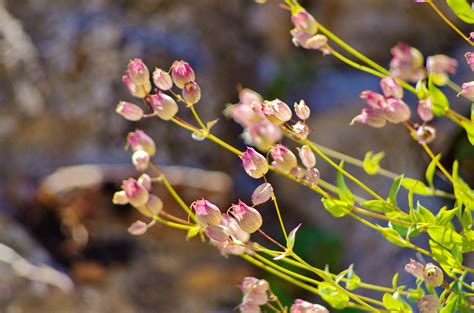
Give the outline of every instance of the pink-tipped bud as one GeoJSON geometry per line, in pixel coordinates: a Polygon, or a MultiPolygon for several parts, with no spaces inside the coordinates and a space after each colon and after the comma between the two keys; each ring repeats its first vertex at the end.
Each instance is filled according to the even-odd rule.
{"type": "Polygon", "coordinates": [[[429,56],[426,61],[426,68],[429,73],[433,73],[441,75],[451,74],[453,75],[456,73],[458,65],[458,61],[445,55],[435,55],[433,56],[429,56]]]}
{"type": "Polygon", "coordinates": [[[425,74],[423,68],[424,58],[420,51],[408,45],[399,42],[396,46],[391,49],[392,57],[390,64],[390,71],[394,76],[399,78],[403,80],[407,80],[411,82],[416,82],[425,77],[425,74]]]}
{"type": "Polygon", "coordinates": [[[370,107],[367,107],[362,110],[361,114],[360,114],[353,118],[351,122],[350,121],[350,125],[354,125],[356,123],[364,124],[371,127],[378,128],[384,127],[386,123],[386,120],[385,113],[381,110],[370,107]]]}
{"type": "Polygon", "coordinates": [[[161,69],[157,68],[156,67],[152,75],[154,84],[160,89],[165,91],[171,89],[173,86],[173,82],[171,76],[165,71],[161,69]]]}
{"type": "Polygon", "coordinates": [[[318,50],[324,50],[323,48],[327,45],[328,39],[325,35],[324,35],[319,34],[315,35],[306,40],[305,44],[305,48],[309,49],[318,50]]]}
{"type": "Polygon", "coordinates": [[[310,39],[312,35],[302,31],[297,28],[295,28],[289,31],[292,36],[292,43],[297,47],[302,47],[306,49],[310,49],[309,48],[306,43],[310,39]]]}
{"type": "Polygon", "coordinates": [[[305,176],[306,172],[304,169],[298,166],[291,169],[290,174],[297,178],[297,179],[301,179],[305,176]]]}
{"type": "Polygon", "coordinates": [[[151,90],[151,83],[148,82],[143,85],[137,85],[133,83],[128,74],[126,74],[122,76],[122,80],[124,84],[131,94],[136,97],[140,98],[144,98],[151,90]]]}
{"type": "Polygon", "coordinates": [[[317,32],[317,28],[318,26],[316,21],[313,16],[303,9],[299,10],[299,11],[292,15],[291,20],[294,26],[299,30],[308,34],[313,35],[317,32]]]}
{"type": "Polygon", "coordinates": [[[397,124],[398,123],[404,122],[410,119],[411,113],[411,111],[408,105],[402,100],[394,98],[388,98],[387,101],[387,106],[384,111],[385,115],[385,117],[389,122],[397,124]]]}
{"type": "Polygon", "coordinates": [[[137,58],[134,59],[129,61],[127,68],[127,73],[132,82],[137,85],[145,85],[148,81],[149,83],[149,75],[150,77],[149,71],[147,67],[143,62],[141,59],[137,58]]]}
{"type": "Polygon", "coordinates": [[[316,304],[311,303],[300,299],[296,299],[294,303],[291,307],[290,309],[290,313],[329,313],[329,311],[323,306],[316,304]]]}
{"type": "Polygon", "coordinates": [[[136,121],[141,120],[144,114],[143,110],[138,106],[132,103],[127,102],[123,101],[120,101],[116,108],[116,112],[126,119],[132,121],[136,121]]]}
{"type": "Polygon", "coordinates": [[[310,132],[310,131],[309,127],[303,122],[299,121],[293,125],[292,128],[293,132],[298,138],[302,139],[306,139],[310,132]]]}
{"type": "Polygon", "coordinates": [[[150,156],[153,156],[156,152],[156,147],[154,142],[152,138],[147,135],[146,133],[141,130],[137,130],[134,132],[130,132],[127,137],[128,144],[130,145],[132,150],[134,151],[143,150],[147,152],[150,156]]]}
{"type": "Polygon", "coordinates": [[[248,233],[253,233],[258,230],[261,226],[263,222],[262,217],[258,211],[252,207],[249,206],[243,202],[239,200],[239,204],[233,204],[229,211],[234,217],[237,221],[240,228],[244,231],[248,233]]]}
{"type": "Polygon", "coordinates": [[[125,192],[125,191],[121,190],[123,191],[118,191],[114,193],[112,202],[115,204],[122,205],[128,204],[128,198],[125,192]]]}
{"type": "Polygon", "coordinates": [[[259,150],[264,151],[268,151],[275,143],[280,141],[283,135],[280,127],[276,125],[265,119],[263,119],[246,129],[243,135],[247,143],[256,146],[259,150]]]}
{"type": "Polygon", "coordinates": [[[432,295],[428,295],[421,298],[417,301],[417,306],[420,311],[420,313],[437,313],[439,309],[441,304],[439,299],[436,296],[432,295]]]}
{"type": "Polygon", "coordinates": [[[381,110],[385,108],[387,104],[386,103],[386,99],[383,95],[373,91],[367,90],[365,91],[364,91],[360,94],[360,98],[365,100],[368,105],[372,108],[381,110]]]}
{"type": "Polygon", "coordinates": [[[304,179],[307,182],[311,185],[316,186],[320,178],[320,173],[318,169],[316,168],[311,168],[306,171],[304,179]]]}
{"type": "Polygon", "coordinates": [[[410,259],[409,264],[408,262],[405,266],[405,271],[411,274],[417,278],[420,279],[424,279],[424,276],[423,271],[424,267],[423,264],[420,263],[414,260],[415,259],[410,259]]]}
{"type": "Polygon", "coordinates": [[[123,181],[122,188],[125,192],[127,196],[128,200],[131,205],[135,207],[139,207],[145,205],[147,202],[149,198],[149,194],[146,188],[142,185],[137,182],[138,181],[132,178],[128,179],[123,181]]]}
{"type": "Polygon", "coordinates": [[[191,208],[195,211],[196,217],[200,225],[204,226],[211,225],[218,225],[221,221],[221,213],[218,207],[210,202],[204,199],[195,201],[191,204],[191,208]]]}
{"type": "Polygon", "coordinates": [[[137,235],[136,236],[145,234],[148,228],[148,225],[144,222],[140,221],[136,221],[128,228],[128,232],[133,235],[137,235]]]}
{"type": "Polygon", "coordinates": [[[251,293],[266,293],[269,291],[270,287],[269,283],[265,280],[263,279],[259,279],[252,277],[245,277],[240,285],[240,290],[241,288],[242,293],[246,294],[251,293]]]}
{"type": "Polygon", "coordinates": [[[383,92],[386,97],[393,97],[398,99],[402,99],[403,97],[403,89],[396,80],[392,77],[389,76],[382,79],[381,78],[380,85],[381,87],[383,92]]]}
{"type": "Polygon", "coordinates": [[[418,116],[425,122],[427,122],[433,119],[433,106],[432,99],[433,98],[430,97],[423,99],[418,102],[417,111],[418,116]]]}
{"type": "Polygon", "coordinates": [[[254,205],[258,205],[264,203],[268,201],[272,198],[273,194],[273,189],[271,184],[269,183],[264,183],[260,185],[254,190],[254,191],[251,198],[254,205]]]}
{"type": "Polygon", "coordinates": [[[279,144],[272,147],[271,151],[270,151],[273,159],[272,166],[283,172],[288,173],[292,170],[291,169],[297,166],[297,159],[293,152],[285,146],[279,144]]]}
{"type": "Polygon", "coordinates": [[[244,169],[249,176],[256,179],[263,177],[267,173],[269,168],[266,158],[252,148],[248,147],[245,153],[241,157],[244,169]]]}
{"type": "Polygon", "coordinates": [[[465,55],[466,61],[469,66],[470,66],[472,72],[473,70],[474,72],[474,52],[467,52],[465,55]]]}
{"type": "Polygon", "coordinates": [[[436,132],[435,128],[432,127],[427,125],[423,125],[418,127],[415,133],[415,140],[416,140],[421,144],[427,144],[432,142],[436,137],[436,132]]]}
{"type": "Polygon", "coordinates": [[[301,120],[305,120],[309,118],[310,114],[310,109],[306,104],[304,100],[300,100],[299,103],[294,102],[294,109],[296,114],[301,120]]]}
{"type": "Polygon", "coordinates": [[[180,88],[183,88],[186,83],[195,80],[195,75],[193,70],[189,64],[190,63],[188,63],[184,61],[176,61],[172,64],[171,69],[171,73],[172,79],[176,86],[180,88]]]}
{"type": "Polygon", "coordinates": [[[423,271],[423,277],[425,281],[426,284],[430,286],[435,287],[442,285],[444,278],[444,276],[442,270],[437,266],[432,263],[428,263],[424,266],[423,271]]]}
{"type": "Polygon", "coordinates": [[[173,98],[158,90],[157,94],[151,96],[147,98],[149,103],[155,112],[161,119],[165,120],[169,120],[173,118],[177,113],[179,108],[177,104],[173,98]]]}
{"type": "Polygon", "coordinates": [[[292,112],[288,105],[279,99],[276,99],[272,101],[267,101],[267,100],[262,103],[262,110],[267,119],[276,125],[280,125],[290,120],[292,116],[292,112]]]}
{"type": "Polygon", "coordinates": [[[183,98],[189,106],[196,103],[200,101],[201,96],[201,91],[199,86],[196,82],[192,81],[191,82],[187,82],[184,86],[182,93],[183,98]]]}
{"type": "Polygon", "coordinates": [[[309,169],[315,167],[316,163],[316,158],[313,152],[309,146],[305,145],[304,144],[301,148],[297,148],[298,150],[299,156],[304,166],[309,169]]]}
{"type": "Polygon", "coordinates": [[[150,157],[148,153],[146,151],[142,150],[137,150],[139,151],[135,151],[132,155],[132,163],[137,171],[144,171],[148,168],[149,160],[150,162],[150,157]]]}
{"type": "Polygon", "coordinates": [[[152,186],[152,182],[151,178],[148,174],[144,173],[137,179],[138,183],[145,187],[146,190],[151,191],[152,186]]]}
{"type": "Polygon", "coordinates": [[[462,89],[460,93],[457,95],[464,95],[470,97],[474,97],[474,81],[469,81],[471,82],[463,83],[461,87],[462,89]]]}

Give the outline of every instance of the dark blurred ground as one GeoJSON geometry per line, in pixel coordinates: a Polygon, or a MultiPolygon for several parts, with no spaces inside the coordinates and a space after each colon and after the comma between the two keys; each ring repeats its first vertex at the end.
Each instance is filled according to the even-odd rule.
{"type": "MultiPolygon", "coordinates": [[[[0,262],[0,312],[231,312],[240,297],[236,285],[242,277],[256,272],[236,258],[222,259],[215,250],[197,241],[183,242],[184,235],[161,228],[141,238],[132,238],[126,231],[127,225],[136,218],[133,211],[112,207],[110,200],[121,179],[128,175],[129,152],[124,152],[125,134],[138,126],[125,121],[114,113],[115,104],[121,99],[131,100],[120,79],[129,58],[140,57],[151,67],[167,68],[176,59],[188,60],[195,70],[204,96],[197,109],[208,120],[219,117],[226,104],[237,100],[236,86],[240,84],[256,89],[268,97],[279,97],[289,103],[304,98],[313,110],[311,124],[317,142],[359,157],[369,150],[386,152],[385,167],[417,178],[429,162],[402,128],[392,126],[379,130],[356,126],[349,128],[348,122],[363,107],[357,96],[362,89],[377,89],[377,80],[346,68],[334,59],[298,49],[291,45],[287,13],[272,6],[259,6],[251,1],[235,0],[133,1],[0,0],[0,144],[2,151],[0,166],[0,241],[35,264],[48,264],[72,277],[76,289],[70,293],[19,277],[22,271],[0,262]],[[60,167],[79,164],[108,164],[115,174],[90,180],[86,187],[61,192],[39,188],[42,180],[60,167]]],[[[382,64],[389,64],[391,47],[400,41],[416,46],[426,55],[448,53],[461,61],[466,47],[427,7],[410,0],[325,0],[304,2],[320,21],[350,43],[382,64]]],[[[321,266],[328,262],[335,271],[355,262],[357,271],[366,281],[389,284],[393,271],[399,271],[411,255],[380,240],[378,236],[352,220],[334,220],[322,209],[318,196],[276,177],[275,182],[289,225],[305,220],[303,254],[321,266]]],[[[154,136],[158,146],[157,163],[194,167],[227,172],[234,180],[234,185],[219,191],[187,186],[186,180],[176,182],[187,195],[188,202],[212,192],[224,207],[239,197],[247,198],[255,183],[245,176],[237,159],[210,143],[192,141],[188,133],[161,121],[149,120],[138,125],[154,136]]],[[[461,157],[465,177],[471,180],[474,166],[472,148],[461,141],[462,132],[443,120],[435,123],[441,133],[434,149],[451,157],[461,157]]],[[[240,147],[238,125],[222,120],[215,129],[218,135],[240,147]]],[[[289,302],[296,293],[276,281],[272,284],[289,302]]],[[[370,177],[370,184],[386,191],[391,182],[370,177]]],[[[467,66],[461,62],[459,72],[454,81],[467,81],[467,66]]],[[[68,290],[71,281],[57,273],[59,287],[68,290]]],[[[330,181],[335,175],[320,163],[322,174],[330,181]]],[[[468,112],[468,104],[456,99],[459,111],[468,112]]],[[[172,199],[166,199],[166,206],[172,206],[172,199]]],[[[103,167],[93,169],[97,175],[103,167]]]]}

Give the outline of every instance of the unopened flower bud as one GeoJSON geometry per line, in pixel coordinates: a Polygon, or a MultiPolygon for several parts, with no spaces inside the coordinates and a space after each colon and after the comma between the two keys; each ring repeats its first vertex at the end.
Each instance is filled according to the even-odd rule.
{"type": "Polygon", "coordinates": [[[151,90],[151,84],[148,80],[144,85],[138,85],[132,82],[132,81],[128,75],[129,74],[126,74],[122,76],[122,80],[124,84],[131,94],[136,97],[140,98],[144,98],[151,90]]]}
{"type": "Polygon", "coordinates": [[[305,120],[309,118],[310,114],[310,109],[306,104],[304,100],[300,100],[299,103],[294,102],[294,109],[296,114],[301,120],[305,120]]]}
{"type": "Polygon", "coordinates": [[[317,185],[318,182],[320,178],[320,173],[318,169],[316,168],[311,168],[306,171],[304,179],[311,185],[317,185]]]}
{"type": "Polygon", "coordinates": [[[156,147],[154,142],[152,138],[147,135],[144,131],[140,130],[136,130],[135,132],[130,132],[127,137],[128,144],[130,145],[132,150],[134,151],[143,150],[147,152],[150,156],[153,156],[156,152],[156,147]]]}
{"type": "Polygon", "coordinates": [[[183,98],[189,106],[196,103],[200,100],[201,96],[201,91],[199,86],[196,82],[192,81],[186,83],[182,91],[183,98]]]}
{"type": "Polygon", "coordinates": [[[265,100],[262,104],[262,110],[264,114],[267,118],[269,120],[276,125],[280,125],[290,120],[292,116],[292,112],[288,105],[279,99],[274,100],[270,101],[265,100]]]}
{"type": "Polygon", "coordinates": [[[150,157],[148,153],[146,151],[142,150],[137,150],[139,151],[135,151],[132,155],[132,163],[135,167],[137,171],[144,171],[148,168],[149,160],[150,162],[150,157]]]}
{"type": "Polygon", "coordinates": [[[471,82],[463,83],[461,87],[462,88],[461,92],[459,92],[458,96],[460,95],[464,95],[470,97],[474,97],[474,81],[469,81],[471,82]]]}
{"type": "Polygon", "coordinates": [[[290,170],[290,174],[297,178],[298,179],[302,179],[305,175],[306,173],[304,169],[298,166],[296,167],[295,167],[290,170]]]}
{"type": "Polygon", "coordinates": [[[136,121],[140,120],[143,116],[144,112],[143,111],[140,107],[132,103],[127,102],[123,101],[120,101],[116,108],[116,112],[126,119],[132,121],[136,121]]]}
{"type": "Polygon", "coordinates": [[[272,166],[285,173],[289,173],[291,169],[297,166],[297,159],[293,152],[285,146],[279,144],[272,147],[271,152],[272,158],[275,160],[272,162],[272,166]]]}
{"type": "Polygon", "coordinates": [[[415,134],[415,139],[421,144],[427,144],[432,142],[436,137],[436,132],[435,128],[432,127],[427,125],[422,125],[417,128],[415,134]]]}
{"type": "Polygon", "coordinates": [[[241,303],[238,308],[240,313],[260,313],[262,312],[259,305],[249,304],[251,303],[241,303]]]}
{"type": "Polygon", "coordinates": [[[200,225],[204,226],[211,225],[219,225],[221,218],[221,213],[218,207],[210,202],[204,199],[195,201],[191,204],[191,208],[195,211],[196,217],[200,225]]]}
{"type": "Polygon", "coordinates": [[[310,49],[317,50],[321,49],[325,46],[327,45],[328,39],[325,35],[318,34],[314,36],[313,36],[306,40],[305,44],[305,48],[310,49]]]}
{"type": "Polygon", "coordinates": [[[308,34],[313,35],[317,32],[317,28],[318,26],[316,21],[313,16],[303,9],[299,10],[299,11],[292,15],[291,20],[294,26],[299,30],[308,34]]]}
{"type": "Polygon", "coordinates": [[[136,221],[128,228],[128,232],[133,235],[142,235],[147,232],[148,226],[145,222],[140,221],[136,221]]]}
{"type": "Polygon", "coordinates": [[[122,205],[124,205],[128,203],[128,198],[125,192],[125,191],[121,190],[123,191],[118,191],[114,193],[112,202],[115,204],[122,205]]]}
{"type": "Polygon", "coordinates": [[[205,229],[205,235],[211,239],[212,240],[219,242],[224,242],[228,240],[229,240],[229,235],[225,228],[219,225],[208,225],[205,229]]]}
{"type": "Polygon", "coordinates": [[[391,98],[387,99],[387,106],[384,111],[387,121],[397,124],[398,123],[404,122],[410,119],[411,113],[411,111],[408,105],[402,100],[394,98],[391,98]]]}
{"type": "Polygon", "coordinates": [[[154,84],[160,89],[165,91],[171,89],[173,86],[173,82],[171,76],[165,71],[161,69],[157,68],[156,67],[152,75],[154,84]]]}
{"type": "Polygon", "coordinates": [[[350,121],[350,125],[354,125],[355,123],[359,123],[364,124],[371,127],[378,128],[385,126],[386,122],[385,113],[381,110],[370,107],[367,107],[362,110],[361,114],[360,114],[353,118],[351,122],[350,121]]]}
{"type": "Polygon", "coordinates": [[[416,82],[423,78],[425,75],[423,68],[422,69],[424,58],[420,51],[415,48],[405,44],[400,43],[391,49],[392,59],[390,63],[390,71],[394,76],[399,78],[403,80],[407,80],[411,82],[416,82]]]}
{"type": "Polygon", "coordinates": [[[269,183],[264,183],[260,185],[259,185],[254,191],[251,198],[254,205],[258,205],[266,202],[272,198],[273,194],[273,189],[271,184],[269,183]]]}
{"type": "Polygon", "coordinates": [[[316,158],[310,147],[306,145],[304,145],[300,148],[296,148],[298,149],[299,156],[304,166],[309,169],[315,167],[316,163],[316,158]]]}
{"type": "Polygon", "coordinates": [[[423,264],[422,264],[418,262],[413,259],[410,259],[409,264],[408,262],[405,266],[405,271],[411,274],[417,278],[420,279],[424,279],[423,271],[424,267],[423,264]]]}
{"type": "Polygon", "coordinates": [[[265,293],[270,290],[270,286],[269,284],[266,280],[262,279],[258,279],[254,277],[245,277],[240,285],[240,290],[241,288],[242,293],[246,294],[254,292],[255,293],[265,293]]]}
{"type": "Polygon", "coordinates": [[[176,86],[180,88],[183,88],[186,83],[195,80],[195,75],[193,70],[189,64],[190,63],[188,63],[184,61],[176,61],[172,64],[171,69],[171,73],[172,79],[176,86]]]}
{"type": "Polygon", "coordinates": [[[127,73],[133,83],[137,85],[143,85],[148,82],[149,82],[149,75],[150,77],[149,71],[147,67],[143,62],[141,59],[137,58],[134,59],[129,61],[127,68],[127,73]]]}
{"type": "Polygon", "coordinates": [[[144,173],[137,179],[138,183],[145,187],[146,190],[151,191],[152,183],[151,177],[147,174],[144,173]]]}
{"type": "Polygon", "coordinates": [[[158,90],[157,94],[151,96],[147,98],[150,105],[154,111],[161,119],[165,120],[169,120],[173,118],[177,114],[178,110],[178,106],[173,98],[158,90]]]}
{"type": "Polygon", "coordinates": [[[232,238],[233,241],[243,243],[247,243],[250,238],[250,234],[242,229],[239,225],[239,224],[235,218],[226,213],[223,213],[221,221],[220,226],[222,226],[225,230],[232,238]]]}
{"type": "Polygon", "coordinates": [[[417,112],[418,116],[425,122],[427,122],[433,119],[433,106],[432,99],[433,98],[429,97],[418,101],[417,112]]]}
{"type": "Polygon", "coordinates": [[[249,176],[256,179],[263,177],[268,171],[268,164],[266,158],[252,148],[248,147],[245,153],[241,157],[244,169],[249,176]]]}
{"type": "Polygon", "coordinates": [[[420,311],[420,313],[437,313],[440,307],[440,301],[436,296],[432,295],[426,295],[418,300],[417,305],[417,306],[420,311]]]}
{"type": "Polygon", "coordinates": [[[149,198],[145,206],[149,213],[150,213],[153,215],[159,215],[163,208],[163,202],[158,196],[151,194],[150,193],[149,198]]]}
{"type": "Polygon", "coordinates": [[[260,104],[264,101],[261,95],[257,92],[248,88],[245,88],[239,91],[239,100],[241,104],[244,104],[249,105],[255,102],[255,103],[260,104]]]}
{"type": "Polygon", "coordinates": [[[299,121],[293,125],[292,128],[293,132],[298,138],[305,139],[309,135],[310,131],[309,127],[303,122],[299,121]]]}
{"type": "Polygon", "coordinates": [[[291,307],[290,309],[290,313],[329,313],[329,311],[323,306],[316,304],[311,303],[300,299],[296,299],[294,303],[291,307]]]}
{"type": "Polygon", "coordinates": [[[458,65],[458,61],[445,55],[439,55],[429,56],[426,61],[426,67],[428,72],[431,73],[443,75],[450,74],[454,75],[456,73],[458,65]]]}
{"type": "Polygon", "coordinates": [[[295,28],[289,31],[292,36],[292,43],[297,47],[302,47],[306,49],[309,49],[306,43],[311,37],[312,35],[302,31],[297,28],[295,28]]]}
{"type": "Polygon", "coordinates": [[[243,202],[239,200],[239,204],[233,204],[230,209],[230,212],[234,217],[237,220],[238,224],[242,230],[248,233],[252,233],[256,231],[262,226],[263,220],[259,212],[254,208],[249,206],[243,202]]]}
{"type": "Polygon", "coordinates": [[[398,99],[402,99],[403,97],[403,89],[399,84],[393,77],[388,76],[380,80],[380,85],[385,96],[388,97],[393,97],[398,99]]]}
{"type": "Polygon", "coordinates": [[[373,91],[367,90],[365,91],[364,91],[360,94],[360,98],[365,100],[366,102],[371,108],[383,110],[387,105],[386,103],[386,99],[383,95],[373,91]]]}
{"type": "Polygon", "coordinates": [[[444,277],[442,270],[437,266],[432,263],[428,263],[424,266],[423,273],[423,277],[427,285],[434,287],[440,286],[443,283],[444,277]]]}
{"type": "Polygon", "coordinates": [[[131,205],[135,207],[139,207],[147,203],[149,196],[149,194],[146,188],[142,185],[137,182],[138,181],[132,178],[123,181],[122,188],[125,192],[127,196],[128,200],[131,205]]]}
{"type": "Polygon", "coordinates": [[[263,119],[246,129],[243,135],[246,143],[256,146],[259,150],[264,151],[268,151],[275,143],[280,141],[283,135],[280,127],[272,123],[266,119],[263,119]]]}
{"type": "Polygon", "coordinates": [[[469,66],[470,66],[472,72],[473,70],[474,72],[474,52],[467,52],[465,55],[466,61],[469,66]]]}

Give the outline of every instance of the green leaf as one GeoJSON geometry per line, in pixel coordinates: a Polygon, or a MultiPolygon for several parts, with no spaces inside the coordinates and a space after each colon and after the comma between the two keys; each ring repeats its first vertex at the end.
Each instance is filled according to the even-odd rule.
{"type": "Polygon", "coordinates": [[[458,171],[459,164],[457,160],[453,164],[452,174],[454,182],[454,192],[457,202],[461,203],[470,208],[474,208],[474,193],[471,189],[469,185],[459,176],[458,171]]]}
{"type": "Polygon", "coordinates": [[[425,80],[419,80],[416,85],[416,94],[418,99],[424,99],[428,97],[428,91],[425,80]]]}
{"type": "Polygon", "coordinates": [[[449,102],[447,98],[441,90],[435,86],[434,81],[433,83],[432,75],[430,74],[428,83],[428,87],[429,93],[432,98],[433,102],[433,112],[435,116],[443,116],[449,108],[449,102]]]}
{"type": "Polygon", "coordinates": [[[407,297],[409,301],[415,302],[425,295],[425,290],[424,292],[423,288],[418,287],[417,289],[409,289],[408,291],[408,295],[407,297]]]}
{"type": "Polygon", "coordinates": [[[459,206],[451,210],[447,210],[447,207],[442,207],[436,216],[435,220],[435,224],[441,226],[445,226],[450,225],[451,221],[459,210],[459,206]]]}
{"type": "Polygon", "coordinates": [[[456,308],[456,305],[458,301],[458,295],[451,293],[447,300],[445,306],[438,312],[443,313],[454,313],[456,308]]]}
{"type": "Polygon", "coordinates": [[[410,306],[396,295],[396,294],[392,295],[392,294],[385,293],[383,297],[383,304],[387,310],[388,309],[391,312],[412,312],[412,310],[410,306]]]}
{"type": "Polygon", "coordinates": [[[321,282],[318,286],[318,288],[320,295],[323,299],[325,301],[330,304],[333,308],[338,309],[342,309],[346,307],[349,302],[349,298],[346,293],[341,293],[337,288],[330,283],[328,282],[321,282]]]}
{"type": "Polygon", "coordinates": [[[397,271],[392,278],[392,287],[395,291],[398,287],[398,282],[399,274],[397,271]]]}
{"type": "MultiPolygon", "coordinates": [[[[340,200],[344,201],[351,204],[351,205],[355,203],[354,197],[353,195],[347,186],[345,182],[344,177],[341,171],[339,170],[338,169],[336,180],[338,189],[338,193],[340,200]]],[[[343,160],[338,166],[342,169],[344,165],[344,164],[343,160]]]]}
{"type": "Polygon", "coordinates": [[[372,151],[370,151],[365,154],[363,162],[363,168],[368,174],[373,175],[377,173],[380,168],[379,164],[385,155],[383,151],[375,154],[374,155],[372,151]]]}
{"type": "Polygon", "coordinates": [[[363,203],[361,205],[372,211],[383,213],[393,211],[393,208],[387,201],[383,200],[370,200],[363,203]]]}
{"type": "Polygon", "coordinates": [[[397,231],[391,228],[385,228],[378,225],[377,224],[378,231],[390,242],[396,245],[401,247],[405,247],[407,246],[407,242],[403,239],[397,231]]]}
{"type": "Polygon", "coordinates": [[[441,154],[439,154],[431,161],[426,170],[425,176],[428,183],[430,187],[434,188],[433,180],[435,172],[436,172],[436,166],[437,162],[441,159],[441,154]]]}
{"type": "Polygon", "coordinates": [[[200,232],[201,228],[200,224],[195,226],[189,229],[186,236],[186,240],[190,240],[189,239],[194,237],[200,232]]]}
{"type": "Polygon", "coordinates": [[[410,178],[403,178],[402,182],[401,183],[404,188],[410,191],[411,190],[415,193],[421,195],[432,195],[434,191],[429,187],[427,186],[422,182],[418,180],[410,178]]]}
{"type": "Polygon", "coordinates": [[[395,179],[390,189],[389,196],[389,200],[391,204],[395,207],[397,207],[397,195],[399,191],[401,184],[402,179],[403,181],[403,175],[401,175],[395,179]]]}
{"type": "Polygon", "coordinates": [[[296,234],[298,230],[301,226],[302,225],[301,223],[297,226],[289,233],[288,238],[287,245],[287,249],[290,251],[292,251],[295,243],[295,240],[296,234]]]}
{"type": "Polygon", "coordinates": [[[463,247],[463,251],[469,250],[469,244],[468,240],[458,233],[452,229],[442,226],[430,226],[427,231],[430,237],[435,241],[441,244],[450,250],[457,244],[463,247]]]}
{"type": "Polygon", "coordinates": [[[356,289],[360,286],[361,280],[361,279],[355,272],[353,268],[353,264],[351,264],[348,269],[347,275],[346,288],[348,290],[352,290],[356,289]]]}
{"type": "Polygon", "coordinates": [[[471,7],[469,1],[465,0],[447,0],[447,3],[451,8],[456,15],[458,17],[463,21],[467,23],[472,24],[474,23],[474,12],[471,7]]]}
{"type": "Polygon", "coordinates": [[[461,221],[461,225],[462,225],[464,230],[471,230],[473,222],[472,211],[471,213],[471,208],[467,207],[466,206],[462,215],[461,221]]]}
{"type": "Polygon", "coordinates": [[[321,200],[323,204],[323,205],[330,214],[337,218],[343,217],[344,216],[349,213],[352,206],[350,205],[346,202],[339,200],[334,199],[322,198],[321,200]]]}
{"type": "Polygon", "coordinates": [[[459,262],[454,258],[452,254],[437,243],[432,240],[429,240],[429,242],[432,254],[434,260],[438,262],[445,272],[449,273],[453,267],[455,268],[459,268],[460,266],[459,262]]]}
{"type": "Polygon", "coordinates": [[[461,121],[461,126],[465,129],[467,136],[468,139],[472,146],[473,144],[474,146],[474,126],[473,122],[469,121],[461,121]]]}

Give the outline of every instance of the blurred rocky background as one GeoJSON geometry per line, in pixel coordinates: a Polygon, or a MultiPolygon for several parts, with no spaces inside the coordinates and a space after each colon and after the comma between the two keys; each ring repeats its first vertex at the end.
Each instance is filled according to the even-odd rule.
{"type": "MultiPolygon", "coordinates": [[[[243,173],[238,159],[210,143],[193,141],[187,132],[159,120],[147,120],[136,124],[125,121],[113,112],[118,100],[131,100],[120,80],[129,58],[140,57],[151,67],[167,68],[176,59],[188,60],[195,70],[204,96],[196,108],[208,121],[220,116],[227,103],[236,102],[238,85],[256,89],[269,98],[278,97],[289,103],[304,98],[313,110],[311,122],[313,137],[317,142],[358,157],[370,150],[385,151],[384,167],[416,177],[421,175],[429,161],[402,127],[389,126],[381,130],[347,125],[363,106],[358,96],[361,90],[378,88],[378,80],[350,69],[334,59],[292,47],[288,13],[271,5],[260,6],[249,0],[89,0],[0,0],[0,146],[2,150],[0,166],[0,313],[69,312],[232,312],[240,297],[237,285],[243,276],[253,274],[268,278],[234,257],[224,259],[212,248],[196,240],[184,241],[184,234],[161,227],[138,239],[129,235],[125,228],[138,217],[132,209],[112,206],[110,199],[122,178],[134,174],[129,163],[129,152],[124,151],[126,133],[139,127],[152,134],[158,145],[157,162],[169,166],[175,184],[189,203],[199,197],[210,196],[223,207],[240,197],[247,199],[255,184],[243,173]]],[[[382,64],[387,65],[390,59],[390,48],[400,41],[416,46],[426,55],[442,53],[451,55],[462,62],[454,82],[466,81],[469,73],[462,59],[467,47],[428,7],[411,0],[315,0],[302,2],[324,24],[348,42],[382,64]]],[[[305,220],[299,248],[304,256],[321,266],[328,263],[335,272],[355,262],[356,270],[367,282],[390,284],[392,272],[400,271],[402,281],[409,281],[401,269],[412,254],[387,244],[374,233],[350,219],[333,219],[321,207],[319,197],[302,188],[275,177],[275,188],[280,197],[285,217],[291,226],[305,220]]],[[[460,158],[464,177],[473,183],[474,153],[461,131],[442,119],[435,124],[440,134],[434,148],[452,160],[460,158]]],[[[239,126],[222,118],[214,130],[219,135],[241,148],[239,126]]],[[[274,280],[271,284],[286,302],[296,295],[317,301],[274,280]]],[[[366,176],[369,183],[385,193],[391,181],[366,176]]],[[[467,114],[470,105],[449,92],[456,109],[467,114]]],[[[333,181],[334,173],[319,162],[323,177],[333,181]]],[[[163,190],[158,190],[168,208],[175,204],[163,190]]],[[[267,218],[272,219],[272,207],[263,212],[267,218]]],[[[269,232],[278,232],[266,221],[269,232]]],[[[435,209],[442,203],[431,202],[435,209]]]]}

